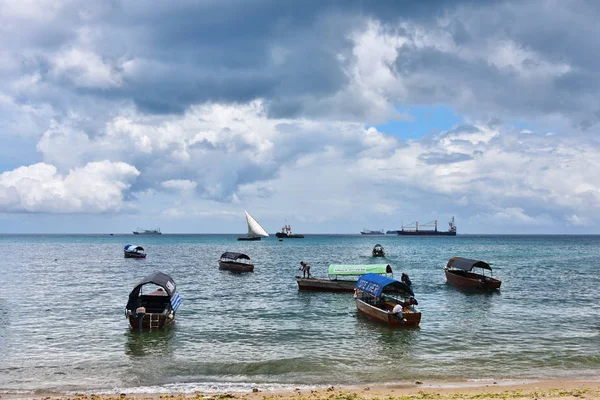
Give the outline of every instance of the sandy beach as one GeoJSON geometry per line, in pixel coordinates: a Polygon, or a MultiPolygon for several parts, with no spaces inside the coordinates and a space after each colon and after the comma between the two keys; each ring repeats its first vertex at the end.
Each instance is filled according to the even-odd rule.
{"type": "Polygon", "coordinates": [[[600,381],[552,380],[523,383],[505,382],[492,382],[479,383],[467,382],[436,384],[417,381],[413,383],[337,387],[333,386],[319,389],[269,390],[262,390],[258,387],[246,393],[214,393],[208,392],[156,394],[123,393],[110,395],[89,393],[51,394],[2,394],[1,399],[56,400],[113,400],[134,399],[138,400],[149,399],[207,399],[224,400],[228,399],[249,400],[267,400],[271,399],[284,400],[360,400],[364,399],[409,400],[432,399],[430,400],[471,399],[483,400],[490,399],[546,399],[569,400],[579,399],[600,400],[600,381]]]}

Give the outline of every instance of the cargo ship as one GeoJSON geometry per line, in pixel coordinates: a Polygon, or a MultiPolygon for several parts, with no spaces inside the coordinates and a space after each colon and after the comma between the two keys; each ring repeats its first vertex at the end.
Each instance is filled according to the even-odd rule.
{"type": "Polygon", "coordinates": [[[457,232],[456,226],[454,222],[454,215],[449,222],[449,226],[448,231],[438,231],[437,226],[437,220],[426,224],[422,224],[420,229],[418,221],[413,224],[406,226],[402,225],[402,229],[398,231],[397,235],[418,236],[456,236],[457,232]],[[424,227],[428,227],[433,225],[433,229],[421,229],[424,227]]]}

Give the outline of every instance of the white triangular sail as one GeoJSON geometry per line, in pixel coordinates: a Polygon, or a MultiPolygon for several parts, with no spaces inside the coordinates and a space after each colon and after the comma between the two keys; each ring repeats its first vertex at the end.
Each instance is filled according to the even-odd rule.
{"type": "Polygon", "coordinates": [[[258,222],[246,211],[245,212],[247,221],[248,229],[248,237],[266,237],[270,236],[268,234],[258,222]]]}

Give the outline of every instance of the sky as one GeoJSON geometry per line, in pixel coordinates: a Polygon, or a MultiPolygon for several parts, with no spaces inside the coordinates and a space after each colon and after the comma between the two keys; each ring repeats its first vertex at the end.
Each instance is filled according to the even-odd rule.
{"type": "Polygon", "coordinates": [[[296,233],[359,233],[363,228],[393,230],[417,221],[421,224],[436,220],[442,229],[454,215],[459,234],[600,234],[600,67],[600,3],[593,1],[530,0],[516,1],[441,0],[437,1],[210,0],[154,2],[134,0],[85,1],[75,0],[0,0],[0,233],[127,233],[137,228],[160,228],[165,233],[244,233],[246,209],[272,234],[287,222],[296,233]]]}

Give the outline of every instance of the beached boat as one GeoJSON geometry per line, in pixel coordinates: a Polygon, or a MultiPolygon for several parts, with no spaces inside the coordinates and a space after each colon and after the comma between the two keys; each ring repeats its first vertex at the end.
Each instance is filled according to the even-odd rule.
{"type": "Polygon", "coordinates": [[[372,256],[375,257],[385,257],[385,253],[384,249],[380,244],[376,244],[372,250],[372,256]]]}
{"type": "Polygon", "coordinates": [[[492,277],[492,269],[489,264],[482,261],[458,257],[452,257],[449,261],[444,269],[446,277],[448,283],[461,288],[476,289],[487,291],[499,289],[501,285],[501,281],[492,277]],[[485,275],[485,270],[489,271],[489,276],[485,275]],[[473,272],[474,269],[479,272],[473,272]]]}
{"type": "Polygon", "coordinates": [[[364,230],[360,232],[362,236],[363,235],[383,235],[385,234],[383,229],[379,230],[369,230],[365,228],[364,230]]]}
{"type": "Polygon", "coordinates": [[[394,327],[411,326],[415,326],[419,325],[421,318],[421,314],[415,307],[418,303],[414,298],[414,294],[411,288],[403,283],[385,276],[370,273],[361,276],[356,283],[355,300],[358,311],[369,318],[374,320],[394,327]]]}
{"type": "Polygon", "coordinates": [[[281,238],[304,238],[304,235],[300,234],[296,234],[292,233],[291,226],[289,225],[285,225],[281,228],[281,232],[276,232],[276,237],[281,238]]]}
{"type": "Polygon", "coordinates": [[[245,210],[246,219],[247,223],[248,231],[247,237],[238,237],[237,240],[242,241],[257,241],[261,240],[261,237],[268,237],[269,235],[259,223],[245,210]]]}
{"type": "Polygon", "coordinates": [[[160,228],[154,229],[142,229],[138,227],[134,232],[133,230],[133,234],[140,235],[158,235],[162,234],[160,230],[160,228]]]}
{"type": "Polygon", "coordinates": [[[246,254],[231,252],[224,252],[218,261],[219,265],[219,269],[224,270],[235,272],[253,272],[254,266],[250,261],[250,257],[246,254]]]}
{"type": "Polygon", "coordinates": [[[170,276],[159,271],[157,271],[140,280],[130,293],[125,312],[127,318],[132,328],[137,329],[156,329],[165,327],[173,323],[175,319],[175,315],[180,305],[181,301],[180,295],[176,289],[176,284],[170,276]],[[147,288],[152,291],[146,292],[147,288]]]}
{"type": "Polygon", "coordinates": [[[143,247],[136,245],[129,244],[124,247],[124,257],[127,258],[146,258],[147,255],[143,248],[143,247]]]}
{"type": "Polygon", "coordinates": [[[332,291],[337,292],[341,291],[350,292],[354,290],[358,277],[365,274],[370,273],[378,274],[393,277],[393,272],[391,266],[387,264],[355,265],[347,265],[331,264],[328,269],[328,278],[304,278],[299,276],[295,276],[299,290],[326,291],[332,291]]]}

